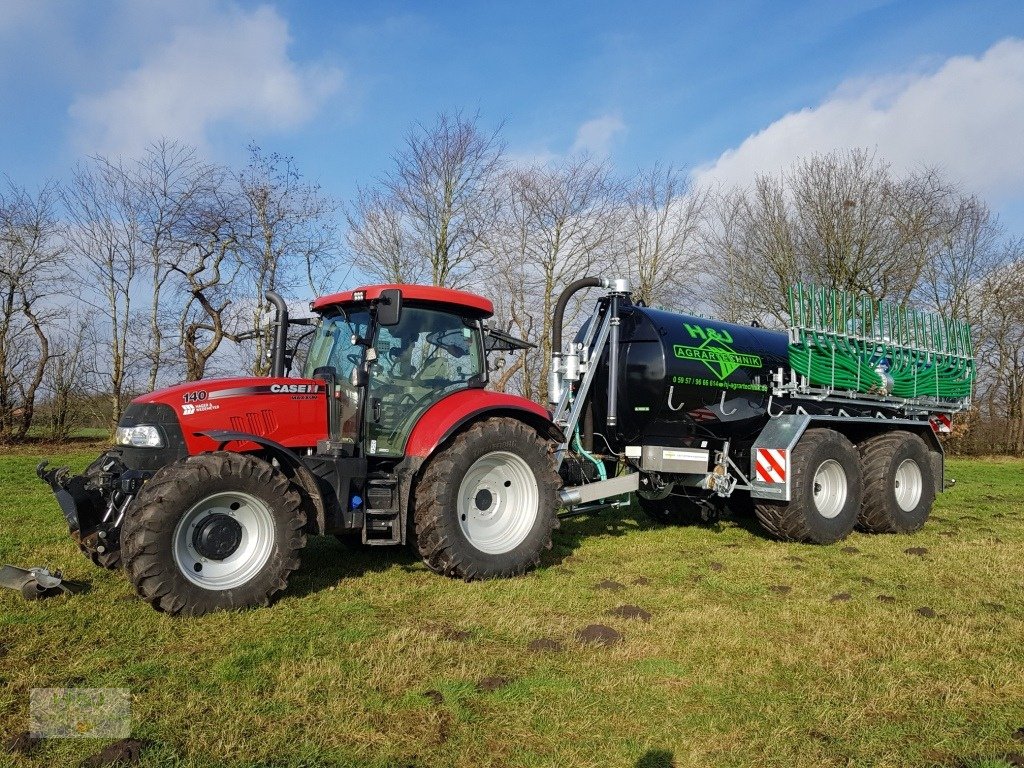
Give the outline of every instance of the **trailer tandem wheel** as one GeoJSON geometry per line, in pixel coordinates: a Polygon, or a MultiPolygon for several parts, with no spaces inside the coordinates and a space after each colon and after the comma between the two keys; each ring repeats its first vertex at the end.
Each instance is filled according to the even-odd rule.
{"type": "Polygon", "coordinates": [[[862,474],[857,450],[845,436],[831,429],[815,428],[806,431],[793,450],[789,469],[791,478],[791,500],[787,502],[756,500],[755,513],[767,531],[778,539],[823,544],[833,543],[846,537],[853,529],[857,521],[862,495],[862,474]]]}
{"type": "Polygon", "coordinates": [[[225,451],[194,456],[163,468],[143,486],[120,533],[126,573],[140,595],[160,612],[197,616],[217,611],[264,606],[286,588],[289,575],[299,567],[301,551],[307,541],[303,532],[306,520],[300,495],[285,475],[269,463],[250,455],[225,451]]]}
{"type": "Polygon", "coordinates": [[[427,566],[436,572],[468,580],[519,575],[539,565],[542,551],[551,547],[552,530],[557,527],[557,491],[562,483],[554,467],[550,444],[527,425],[513,418],[490,418],[475,423],[430,460],[415,491],[415,527],[417,548],[427,566]]]}
{"type": "Polygon", "coordinates": [[[877,533],[911,533],[923,527],[930,513],[935,497],[935,481],[928,447],[919,436],[907,431],[901,430],[879,434],[863,441],[858,446],[864,480],[864,496],[857,525],[867,531],[877,533]]]}

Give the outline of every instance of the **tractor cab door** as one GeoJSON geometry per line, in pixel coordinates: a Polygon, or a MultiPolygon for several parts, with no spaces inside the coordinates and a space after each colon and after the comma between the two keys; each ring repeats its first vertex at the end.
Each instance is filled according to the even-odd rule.
{"type": "Polygon", "coordinates": [[[486,384],[486,374],[481,326],[478,320],[465,318],[457,313],[406,305],[402,309],[399,323],[389,326],[377,325],[373,341],[374,354],[370,372],[364,436],[364,454],[370,456],[402,456],[408,436],[424,410],[454,391],[486,384]]]}

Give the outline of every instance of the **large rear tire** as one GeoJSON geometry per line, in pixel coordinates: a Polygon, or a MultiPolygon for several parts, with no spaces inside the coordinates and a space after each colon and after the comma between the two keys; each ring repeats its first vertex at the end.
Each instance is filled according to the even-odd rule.
{"type": "Polygon", "coordinates": [[[844,539],[856,526],[862,495],[862,480],[858,451],[845,436],[833,430],[817,428],[806,431],[792,452],[789,470],[791,479],[791,502],[769,502],[758,500],[755,506],[756,516],[770,535],[783,540],[828,544],[844,539]]]}
{"type": "Polygon", "coordinates": [[[895,431],[877,435],[858,444],[864,483],[864,495],[858,521],[859,526],[868,532],[881,533],[911,533],[922,528],[930,514],[935,498],[935,483],[929,449],[920,437],[907,431],[895,431]]]}
{"type": "Polygon", "coordinates": [[[163,468],[143,486],[122,529],[121,542],[126,572],[140,596],[163,613],[197,616],[217,611],[264,606],[287,587],[288,576],[299,567],[301,551],[306,541],[303,529],[306,522],[301,496],[285,475],[268,463],[250,455],[228,452],[202,454],[163,468]]]}
{"type": "Polygon", "coordinates": [[[428,567],[438,573],[467,580],[518,576],[539,565],[542,552],[551,547],[552,530],[558,527],[557,491],[561,484],[548,443],[526,424],[511,418],[491,418],[476,423],[455,438],[450,445],[431,458],[416,489],[414,514],[417,549],[428,567]]]}

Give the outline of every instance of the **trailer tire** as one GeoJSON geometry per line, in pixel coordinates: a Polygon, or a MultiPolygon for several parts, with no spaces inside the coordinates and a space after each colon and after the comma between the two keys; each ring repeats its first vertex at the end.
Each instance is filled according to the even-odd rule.
{"type": "Polygon", "coordinates": [[[863,441],[858,445],[864,482],[864,493],[858,523],[863,530],[874,533],[911,533],[924,527],[935,499],[935,482],[928,447],[920,437],[910,432],[900,430],[881,434],[863,441]]]}
{"type": "Polygon", "coordinates": [[[235,610],[267,605],[286,588],[290,574],[300,566],[300,554],[306,542],[304,531],[306,517],[299,492],[281,471],[253,455],[222,451],[190,457],[161,469],[143,486],[122,529],[121,543],[126,573],[140,596],[158,610],[173,615],[197,616],[221,610],[235,610]]]}
{"type": "Polygon", "coordinates": [[[858,452],[846,437],[834,430],[818,428],[807,430],[792,451],[789,471],[791,479],[791,502],[756,500],[755,512],[763,527],[773,536],[782,540],[829,544],[845,538],[856,526],[862,494],[862,480],[858,452]]]}
{"type": "Polygon", "coordinates": [[[513,418],[490,418],[475,423],[429,460],[415,491],[414,520],[417,549],[429,569],[444,575],[469,580],[518,576],[538,566],[543,551],[551,547],[553,530],[557,527],[558,490],[561,484],[548,443],[531,427],[513,418]]]}

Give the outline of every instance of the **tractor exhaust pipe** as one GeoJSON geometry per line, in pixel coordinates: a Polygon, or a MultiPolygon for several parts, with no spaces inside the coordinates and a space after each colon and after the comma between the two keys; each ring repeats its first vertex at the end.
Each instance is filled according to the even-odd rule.
{"type": "Polygon", "coordinates": [[[269,375],[273,377],[282,377],[286,375],[285,366],[288,324],[289,320],[287,306],[282,297],[276,291],[267,291],[265,297],[276,308],[276,317],[272,324],[273,332],[270,354],[271,358],[271,365],[269,375]]]}

